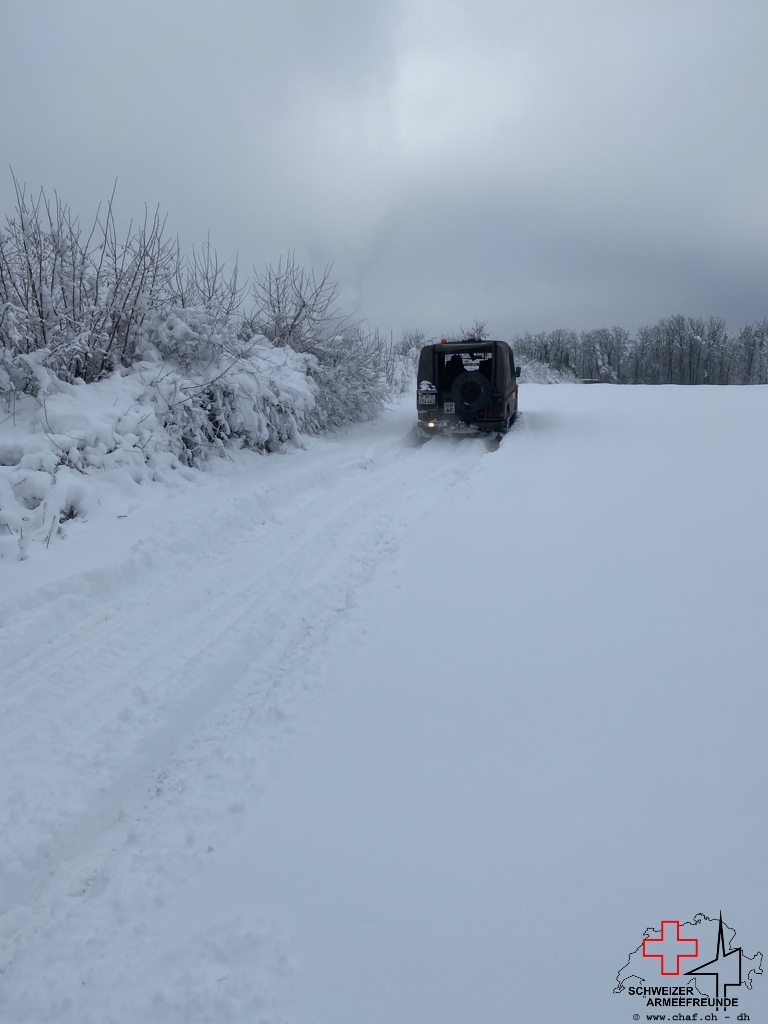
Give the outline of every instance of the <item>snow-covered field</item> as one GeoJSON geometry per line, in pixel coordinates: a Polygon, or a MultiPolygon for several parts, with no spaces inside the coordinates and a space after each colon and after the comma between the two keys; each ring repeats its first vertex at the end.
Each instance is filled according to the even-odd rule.
{"type": "MultiPolygon", "coordinates": [[[[646,927],[722,911],[748,953],[768,947],[765,807],[768,614],[768,388],[524,386],[520,421],[499,446],[479,438],[414,440],[412,395],[374,422],[278,456],[237,455],[238,464],[168,492],[159,484],[141,489],[142,501],[115,492],[98,516],[20,562],[0,561],[0,1022],[219,1024],[432,1024],[626,1022],[645,1008],[612,986],[646,927]]],[[[768,979],[758,978],[748,998],[751,1021],[766,1019],[768,979]]]]}

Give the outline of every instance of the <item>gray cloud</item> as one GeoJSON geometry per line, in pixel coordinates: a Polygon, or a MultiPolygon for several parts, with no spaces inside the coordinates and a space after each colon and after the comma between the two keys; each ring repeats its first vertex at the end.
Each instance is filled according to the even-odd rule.
{"type": "MultiPolygon", "coordinates": [[[[299,258],[321,264],[333,260],[346,294],[375,324],[394,329],[416,324],[437,332],[481,316],[499,333],[564,325],[582,327],[619,322],[631,328],[675,311],[725,315],[733,324],[767,315],[764,281],[768,267],[768,203],[763,174],[768,148],[763,123],[768,77],[763,53],[768,11],[763,2],[708,0],[537,0],[385,0],[381,2],[285,0],[135,0],[129,5],[101,0],[1,0],[4,58],[0,72],[0,139],[3,157],[26,182],[54,187],[85,215],[119,178],[119,206],[126,215],[158,202],[170,212],[169,223],[187,244],[207,234],[227,258],[260,264],[295,246],[299,258]]],[[[9,206],[10,177],[1,174],[0,197],[9,206]]]]}

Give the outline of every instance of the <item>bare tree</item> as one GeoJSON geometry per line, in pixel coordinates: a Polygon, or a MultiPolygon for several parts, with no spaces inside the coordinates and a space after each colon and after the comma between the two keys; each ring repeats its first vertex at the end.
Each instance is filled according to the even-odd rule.
{"type": "Polygon", "coordinates": [[[124,238],[118,236],[113,209],[114,191],[102,216],[100,208],[87,234],[56,193],[52,202],[43,190],[32,199],[14,177],[16,213],[7,220],[0,242],[0,346],[15,356],[47,348],[49,365],[64,378],[93,380],[120,364],[131,365],[146,322],[167,299],[168,285],[180,262],[178,245],[164,237],[165,223],[158,210],[151,216],[146,209],[143,221],[135,228],[131,223],[124,238]]]}
{"type": "Polygon", "coordinates": [[[487,339],[490,336],[487,328],[487,321],[482,321],[476,318],[469,328],[460,327],[459,335],[457,340],[462,341],[478,341],[487,339]]]}
{"type": "Polygon", "coordinates": [[[312,270],[307,270],[296,263],[295,253],[291,251],[275,266],[270,264],[261,275],[255,272],[252,286],[255,309],[247,323],[253,333],[262,334],[277,346],[289,346],[298,351],[308,351],[321,341],[350,330],[357,325],[350,322],[350,317],[341,313],[338,308],[338,285],[330,279],[332,265],[327,265],[319,276],[312,270]]]}
{"type": "Polygon", "coordinates": [[[238,314],[248,286],[239,283],[239,269],[236,261],[231,273],[226,273],[226,266],[219,262],[218,253],[211,247],[210,234],[198,251],[193,245],[191,255],[178,263],[172,281],[172,297],[174,302],[183,307],[201,306],[215,311],[222,321],[238,314]]]}

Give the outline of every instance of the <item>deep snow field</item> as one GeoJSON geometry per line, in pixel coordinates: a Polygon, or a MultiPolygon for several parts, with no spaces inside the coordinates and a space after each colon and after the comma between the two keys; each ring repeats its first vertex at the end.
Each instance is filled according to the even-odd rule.
{"type": "MultiPolygon", "coordinates": [[[[629,1022],[643,1001],[612,991],[629,954],[660,920],[723,915],[747,953],[768,952],[766,679],[768,662],[768,388],[561,386],[522,386],[521,418],[500,445],[473,436],[415,442],[413,396],[407,396],[377,421],[275,456],[243,454],[173,491],[150,483],[111,498],[88,523],[68,523],[66,537],[32,547],[25,562],[0,561],[0,1021],[81,1024],[545,1024],[629,1022]]],[[[766,1022],[768,978],[762,976],[740,1002],[752,1021],[766,1022]]]]}

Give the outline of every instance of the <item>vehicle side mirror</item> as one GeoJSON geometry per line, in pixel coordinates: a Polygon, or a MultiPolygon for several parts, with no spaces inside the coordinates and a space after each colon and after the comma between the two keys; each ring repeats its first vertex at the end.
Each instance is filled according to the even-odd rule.
{"type": "Polygon", "coordinates": [[[515,378],[519,378],[521,375],[521,368],[522,367],[518,366],[515,369],[515,378]]]}

